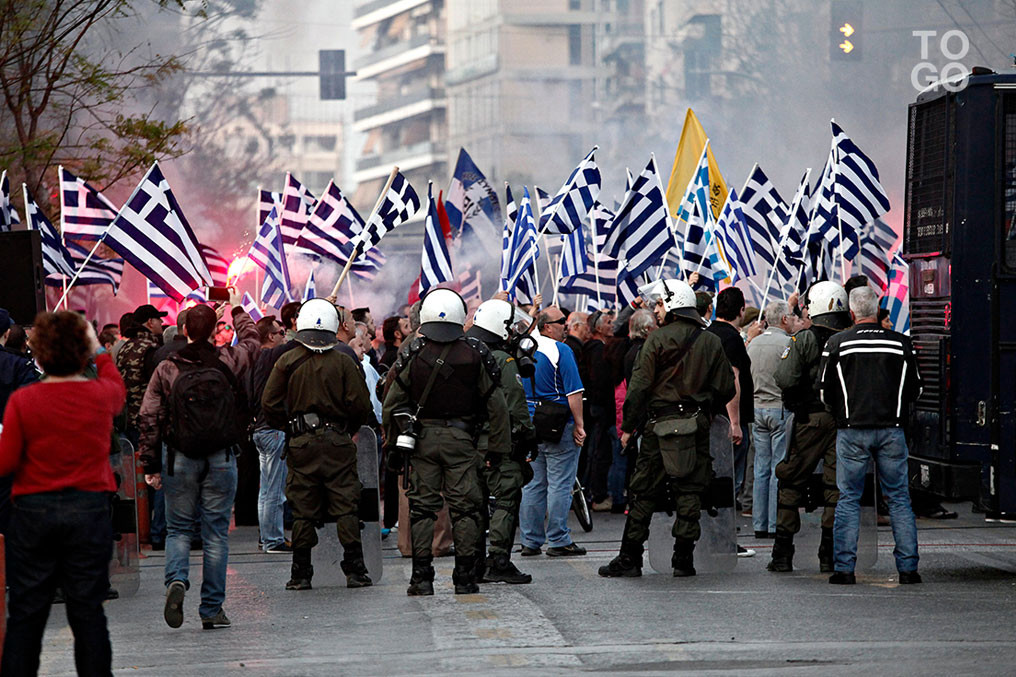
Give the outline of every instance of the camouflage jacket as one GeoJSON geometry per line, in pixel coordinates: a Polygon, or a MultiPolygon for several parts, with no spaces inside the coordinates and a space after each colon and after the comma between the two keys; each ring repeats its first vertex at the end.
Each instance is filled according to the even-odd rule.
{"type": "Polygon", "coordinates": [[[161,339],[143,327],[135,336],[127,340],[116,355],[116,366],[122,377],[127,389],[126,410],[128,427],[138,428],[138,416],[143,398],[154,368],[153,360],[154,352],[162,344],[161,339]]]}

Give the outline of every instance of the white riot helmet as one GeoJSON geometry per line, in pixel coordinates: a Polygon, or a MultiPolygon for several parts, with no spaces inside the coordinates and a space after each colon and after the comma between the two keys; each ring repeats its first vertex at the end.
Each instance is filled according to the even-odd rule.
{"type": "Polygon", "coordinates": [[[532,323],[532,318],[524,313],[517,307],[507,301],[498,299],[492,299],[482,303],[474,312],[473,325],[467,333],[474,335],[487,343],[495,343],[509,340],[512,329],[524,322],[527,326],[532,323]]]}
{"type": "Polygon", "coordinates": [[[332,303],[324,299],[310,299],[301,305],[296,322],[296,340],[309,349],[318,352],[323,352],[333,347],[338,341],[336,334],[339,325],[337,309],[332,303]]]}
{"type": "Polygon", "coordinates": [[[652,305],[662,300],[665,313],[668,314],[672,312],[681,317],[692,320],[704,326],[705,322],[697,311],[695,294],[690,285],[681,280],[669,279],[667,280],[659,280],[639,288],[640,294],[652,305]]]}
{"type": "Polygon", "coordinates": [[[467,310],[465,302],[459,294],[452,290],[445,288],[436,288],[428,292],[423,298],[420,309],[420,333],[424,336],[438,342],[449,342],[463,335],[463,327],[467,310]]]}
{"type": "Polygon", "coordinates": [[[848,309],[848,298],[843,286],[831,281],[821,281],[814,284],[807,292],[807,306],[810,317],[813,323],[835,329],[845,328],[849,324],[848,309]]]}

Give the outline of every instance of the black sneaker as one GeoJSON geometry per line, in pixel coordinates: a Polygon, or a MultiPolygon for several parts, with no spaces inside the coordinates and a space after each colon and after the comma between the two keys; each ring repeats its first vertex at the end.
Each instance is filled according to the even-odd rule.
{"type": "Polygon", "coordinates": [[[828,582],[835,585],[854,585],[856,582],[855,574],[852,572],[842,572],[836,571],[829,577],[828,582]]]}
{"type": "Polygon", "coordinates": [[[311,579],[307,578],[297,578],[295,577],[286,583],[285,588],[287,590],[299,591],[300,590],[308,590],[312,589],[311,579]]]}
{"type": "Polygon", "coordinates": [[[923,583],[920,575],[916,570],[911,572],[899,572],[899,585],[918,584],[923,583]]]}
{"type": "Polygon", "coordinates": [[[231,622],[220,607],[220,611],[213,617],[201,619],[202,624],[202,628],[206,630],[231,627],[231,622]]]}
{"type": "Polygon", "coordinates": [[[616,577],[640,577],[642,574],[641,566],[633,559],[629,555],[621,554],[611,560],[607,565],[599,567],[598,572],[598,576],[611,578],[616,577]]]}
{"type": "Polygon", "coordinates": [[[742,558],[747,558],[754,557],[757,551],[750,549],[744,548],[743,546],[737,545],[737,557],[742,558]]]}
{"type": "Polygon", "coordinates": [[[534,548],[527,546],[522,546],[520,553],[525,557],[536,556],[542,554],[542,549],[538,547],[534,548]]]}
{"type": "Polygon", "coordinates": [[[180,581],[173,581],[167,588],[166,599],[164,609],[164,618],[170,628],[178,628],[182,626],[183,620],[183,603],[186,591],[186,586],[184,582],[180,581]]]}
{"type": "Polygon", "coordinates": [[[346,580],[347,588],[355,588],[372,587],[372,579],[365,573],[355,572],[347,575],[346,580]]]}
{"type": "Polygon", "coordinates": [[[283,543],[275,545],[269,547],[264,549],[264,552],[272,554],[287,554],[292,552],[293,550],[291,543],[288,541],[284,541],[283,543]]]}
{"type": "Polygon", "coordinates": [[[582,556],[586,555],[587,553],[586,549],[572,543],[566,546],[554,547],[549,547],[546,554],[550,557],[559,557],[582,556]]]}

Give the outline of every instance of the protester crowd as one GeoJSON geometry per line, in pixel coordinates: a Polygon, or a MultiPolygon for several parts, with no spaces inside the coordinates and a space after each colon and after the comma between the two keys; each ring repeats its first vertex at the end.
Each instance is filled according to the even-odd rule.
{"type": "Polygon", "coordinates": [[[736,509],[751,517],[755,538],[775,539],[770,572],[792,571],[795,533],[819,462],[824,513],[819,565],[833,583],[854,583],[861,492],[873,460],[892,524],[900,583],[919,583],[916,531],[907,484],[905,422],[921,385],[910,340],[880,324],[877,295],[862,277],[845,285],[818,282],[800,300],[772,301],[761,311],[748,307],[739,288],[697,293],[684,281],[659,281],[631,306],[588,313],[553,305],[516,308],[503,293],[473,309],[451,290],[437,287],[405,312],[376,323],[369,308],[347,309],[331,298],[284,304],[278,314],[252,320],[239,301],[184,309],[166,326],[167,313],[147,304],[100,329],[75,312],[41,313],[25,332],[0,308],[0,477],[0,526],[7,539],[9,615],[2,674],[36,674],[45,623],[55,591],[61,589],[75,640],[75,659],[81,674],[109,674],[111,651],[102,604],[109,590],[108,563],[113,535],[108,496],[117,489],[109,460],[119,437],[133,445],[150,489],[139,522],[152,550],[165,550],[165,621],[174,628],[183,624],[191,549],[203,549],[199,617],[206,630],[231,626],[225,611],[230,523],[238,493],[237,455],[249,448],[259,466],[256,512],[262,551],[293,558],[288,590],[311,590],[319,525],[332,521],[345,555],[340,566],[350,588],[371,586],[359,526],[364,514],[353,438],[364,425],[378,433],[382,534],[397,533],[402,553],[414,560],[409,595],[433,595],[433,557],[455,552],[455,593],[474,592],[480,582],[530,583],[511,560],[518,531],[522,557],[578,557],[586,554],[567,524],[577,479],[595,511],[628,515],[618,557],[599,570],[602,576],[639,577],[650,518],[657,509],[674,511],[674,576],[694,575],[694,550],[713,472],[708,430],[722,416],[731,441],[736,509]]]}

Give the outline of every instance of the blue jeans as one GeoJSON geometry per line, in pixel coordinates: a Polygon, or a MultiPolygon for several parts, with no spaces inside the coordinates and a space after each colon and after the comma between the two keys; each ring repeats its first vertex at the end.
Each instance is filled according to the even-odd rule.
{"type": "Polygon", "coordinates": [[[1,670],[4,675],[35,675],[39,669],[41,644],[56,587],[63,590],[68,621],[74,636],[74,656],[78,675],[110,675],[111,649],[103,603],[109,590],[108,568],[113,542],[109,493],[70,490],[24,495],[15,498],[7,544],[7,582],[10,590],[7,627],[1,670]]]}
{"type": "Polygon", "coordinates": [[[855,566],[860,514],[860,500],[863,492],[868,463],[874,458],[878,479],[888,506],[895,544],[894,555],[898,572],[913,572],[917,570],[919,558],[915,517],[911,507],[908,485],[908,451],[903,430],[898,428],[875,429],[838,429],[837,434],[837,484],[840,494],[836,507],[834,528],[835,572],[853,572],[855,566]]]}
{"type": "Polygon", "coordinates": [[[753,428],[753,437],[755,449],[752,523],[754,531],[774,533],[776,529],[777,511],[777,479],[775,473],[776,465],[784,458],[786,451],[787,415],[781,406],[777,408],[756,408],[755,413],[755,422],[753,428]]]}
{"type": "Polygon", "coordinates": [[[545,542],[551,547],[562,547],[573,543],[567,522],[571,504],[571,495],[577,473],[580,450],[574,443],[572,436],[573,422],[565,426],[560,443],[540,443],[538,458],[530,464],[535,476],[523,489],[520,511],[520,525],[523,545],[533,548],[541,547],[545,542]]]}
{"type": "Polygon", "coordinates": [[[282,456],[285,446],[285,432],[273,429],[259,429],[254,432],[253,439],[259,455],[260,471],[260,483],[258,499],[258,516],[261,538],[265,550],[285,543],[284,524],[284,485],[286,474],[286,464],[282,456]]]}
{"type": "Polygon", "coordinates": [[[627,457],[622,455],[622,448],[616,432],[616,427],[611,427],[610,432],[610,438],[612,445],[612,457],[613,461],[608,474],[608,488],[614,504],[626,504],[626,499],[625,492],[627,473],[627,465],[628,461],[627,457]]]}
{"type": "Polygon", "coordinates": [[[200,512],[200,533],[203,543],[201,602],[198,612],[202,618],[212,618],[220,611],[225,598],[226,575],[229,549],[228,534],[232,508],[237,486],[237,467],[232,453],[221,451],[213,454],[206,459],[190,459],[180,453],[175,453],[174,474],[168,474],[168,464],[164,455],[162,479],[165,493],[167,524],[165,582],[167,586],[174,581],[181,581],[188,585],[190,546],[196,530],[199,508],[200,512]]]}

